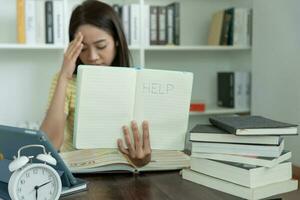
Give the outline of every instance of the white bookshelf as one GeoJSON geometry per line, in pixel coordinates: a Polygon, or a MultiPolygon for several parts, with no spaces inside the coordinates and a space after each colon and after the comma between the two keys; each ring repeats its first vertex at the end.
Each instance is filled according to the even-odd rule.
{"type": "MultiPolygon", "coordinates": [[[[145,46],[142,41],[140,45],[128,46],[133,56],[133,65],[148,68],[185,71],[190,71],[194,73],[194,82],[192,99],[201,99],[211,105],[217,105],[216,94],[216,73],[219,71],[229,71],[236,70],[247,71],[251,70],[251,47],[247,46],[210,46],[206,45],[209,25],[212,14],[219,10],[231,7],[252,7],[252,0],[178,0],[180,3],[180,46],[145,46]]],[[[67,45],[68,28],[69,18],[71,12],[75,5],[81,2],[81,0],[62,0],[64,3],[64,13],[65,44],[61,45],[53,45],[39,44],[33,45],[16,43],[16,0],[9,1],[5,0],[0,0],[1,5],[0,12],[0,22],[1,26],[0,39],[0,90],[6,92],[7,97],[0,99],[0,111],[1,109],[0,121],[27,121],[32,122],[41,121],[47,106],[48,91],[52,77],[60,68],[63,57],[63,52],[67,45]],[[36,91],[42,91],[38,95],[36,91]]],[[[241,110],[237,109],[228,109],[212,107],[203,113],[190,113],[190,117],[198,119],[208,115],[232,113],[241,113],[250,112],[250,109],[241,110]]],[[[145,4],[154,5],[166,5],[176,0],[106,0],[105,2],[112,4],[115,3],[122,4],[139,3],[141,6],[145,4]]]]}
{"type": "Polygon", "coordinates": [[[250,113],[250,109],[244,108],[226,108],[214,107],[210,107],[212,108],[208,108],[203,112],[190,112],[189,115],[192,116],[200,116],[207,115],[224,114],[245,114],[250,113]]]}
{"type": "Polygon", "coordinates": [[[247,50],[251,50],[251,47],[249,46],[210,46],[206,45],[198,46],[166,46],[154,45],[156,46],[151,46],[145,47],[145,51],[234,51],[247,50]]]}
{"type": "Polygon", "coordinates": [[[65,46],[63,45],[44,44],[35,44],[31,45],[25,44],[16,44],[10,43],[12,44],[6,43],[8,44],[3,43],[1,44],[0,45],[0,49],[5,50],[23,50],[21,49],[26,50],[34,49],[39,50],[64,50],[65,46]]]}

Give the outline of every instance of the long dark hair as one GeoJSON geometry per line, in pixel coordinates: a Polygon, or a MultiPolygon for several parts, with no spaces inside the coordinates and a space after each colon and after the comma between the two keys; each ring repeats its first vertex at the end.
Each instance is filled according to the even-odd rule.
{"type": "MultiPolygon", "coordinates": [[[[97,0],[86,0],[81,4],[76,7],[73,11],[70,19],[69,30],[69,40],[72,41],[79,26],[83,25],[88,24],[98,27],[105,31],[112,36],[116,44],[116,55],[111,65],[114,66],[130,67],[130,54],[121,22],[119,17],[112,7],[104,3],[97,0]]],[[[76,68],[73,74],[77,74],[77,69],[79,64],[83,64],[79,57],[76,62],[76,68]]]]}

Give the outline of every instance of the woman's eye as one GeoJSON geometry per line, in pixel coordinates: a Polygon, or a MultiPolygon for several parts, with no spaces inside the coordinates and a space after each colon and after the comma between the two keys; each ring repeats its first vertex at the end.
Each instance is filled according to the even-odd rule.
{"type": "Polygon", "coordinates": [[[97,46],[97,49],[101,50],[106,48],[106,45],[102,46],[97,46]]]}

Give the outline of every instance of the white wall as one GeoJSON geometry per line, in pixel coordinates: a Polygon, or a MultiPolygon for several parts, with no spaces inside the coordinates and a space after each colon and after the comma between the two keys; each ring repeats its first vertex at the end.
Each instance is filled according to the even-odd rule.
{"type": "MultiPolygon", "coordinates": [[[[253,65],[252,114],[257,114],[267,116],[279,120],[292,123],[300,124],[300,25],[299,21],[300,17],[300,0],[254,0],[253,8],[254,12],[253,41],[252,63],[253,65]]],[[[300,136],[286,137],[286,148],[292,151],[292,162],[300,167],[300,136]]]]}

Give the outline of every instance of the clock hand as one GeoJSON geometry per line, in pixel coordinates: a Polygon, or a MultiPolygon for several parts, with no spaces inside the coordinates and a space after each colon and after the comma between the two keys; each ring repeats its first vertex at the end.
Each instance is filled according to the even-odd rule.
{"type": "Polygon", "coordinates": [[[35,186],[35,189],[37,190],[42,187],[50,183],[51,182],[53,181],[48,181],[48,182],[41,184],[43,185],[35,186]]]}
{"type": "Polygon", "coordinates": [[[34,186],[36,187],[34,188],[36,192],[36,195],[35,193],[36,200],[38,199],[38,186],[34,186]]]}
{"type": "Polygon", "coordinates": [[[38,199],[38,189],[50,183],[52,181],[49,181],[41,185],[37,186],[34,187],[35,191],[36,191],[36,195],[34,196],[36,196],[36,200],[38,199]]]}

